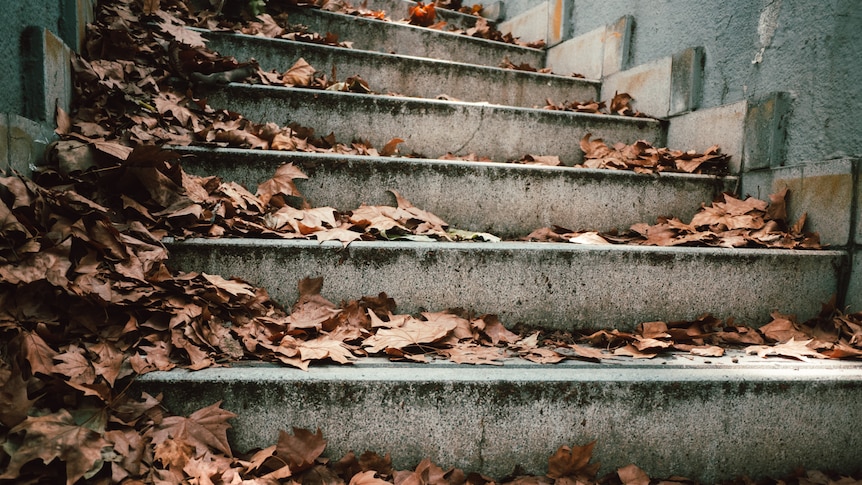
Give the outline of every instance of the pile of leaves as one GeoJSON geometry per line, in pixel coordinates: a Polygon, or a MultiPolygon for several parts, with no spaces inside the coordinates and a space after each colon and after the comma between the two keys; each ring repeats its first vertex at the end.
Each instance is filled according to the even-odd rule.
{"type": "Polygon", "coordinates": [[[618,143],[611,148],[601,138],[591,139],[591,134],[587,133],[580,141],[580,146],[584,154],[585,161],[580,166],[586,168],[622,170],[630,170],[640,173],[675,172],[717,175],[727,175],[728,169],[729,155],[723,154],[717,144],[709,148],[703,153],[699,153],[693,150],[688,151],[674,150],[666,148],[655,148],[649,142],[642,140],[630,145],[618,143]]]}
{"type": "MultiPolygon", "coordinates": [[[[78,177],[49,189],[17,175],[0,179],[0,371],[0,462],[6,467],[0,479],[106,483],[178,483],[185,479],[230,483],[270,483],[290,477],[301,484],[305,473],[328,477],[327,483],[403,483],[415,474],[432,474],[439,484],[488,483],[492,480],[451,470],[443,473],[426,461],[412,471],[396,472],[369,463],[387,463],[387,458],[368,453],[325,464],[320,458],[325,442],[320,435],[301,430],[280,433],[277,444],[247,456],[235,456],[224,435],[233,414],[214,404],[185,417],[172,416],[159,406],[160,396],[129,396],[125,390],[135,375],[178,367],[200,369],[246,359],[271,361],[303,368],[317,361],[349,363],[366,355],[381,354],[397,360],[423,361],[439,358],[471,364],[496,364],[515,356],[546,364],[572,358],[596,361],[624,357],[653,357],[672,350],[718,356],[723,346],[743,344],[760,355],[779,355],[796,358],[858,358],[862,353],[862,314],[845,315],[828,305],[817,318],[800,324],[788,315],[774,314],[772,322],[759,330],[705,316],[692,322],[645,322],[634,332],[602,331],[584,336],[511,332],[493,315],[474,316],[455,310],[414,315],[396,314],[395,302],[384,294],[335,305],[321,296],[322,280],[301,280],[300,297],[289,312],[270,299],[266,291],[237,279],[171,270],[159,238],[185,223],[193,227],[199,223],[201,188],[217,184],[185,185],[187,175],[165,163],[163,151],[133,151],[119,168],[95,169],[102,174],[114,173],[111,184],[78,177]],[[158,213],[145,208],[156,201],[167,209],[158,213]],[[99,201],[81,194],[88,187],[99,201]],[[158,222],[147,228],[147,216],[158,222]]],[[[527,478],[549,484],[575,476],[585,483],[595,482],[595,470],[585,462],[568,472],[556,472],[577,448],[562,447],[550,460],[548,478],[527,478]]],[[[285,200],[292,196],[291,179],[275,177],[243,202],[285,200]]],[[[627,466],[603,483],[629,483],[623,474],[637,471],[627,466]]],[[[221,200],[224,215],[237,209],[233,202],[221,200]]],[[[237,186],[219,183],[222,192],[239,191],[237,186]]],[[[301,233],[305,218],[295,222],[301,233]]]]}
{"type": "Polygon", "coordinates": [[[649,118],[651,117],[634,109],[630,105],[633,100],[632,96],[627,93],[619,93],[617,92],[611,100],[609,109],[604,101],[593,101],[595,100],[565,102],[561,104],[556,104],[550,99],[546,99],[546,105],[542,109],[556,111],[569,111],[582,113],[599,114],[608,114],[644,118],[649,118]]]}
{"type": "Polygon", "coordinates": [[[736,248],[821,249],[818,233],[804,232],[804,226],[808,215],[804,214],[792,225],[787,224],[786,199],[788,192],[786,188],[770,196],[770,203],[753,197],[740,199],[728,193],[723,194],[723,201],[716,201],[708,206],[703,205],[687,224],[674,217],[659,217],[656,224],[638,223],[631,226],[629,231],[621,233],[614,232],[576,231],[557,226],[541,228],[526,236],[525,240],[543,242],[569,242],[579,244],[629,244],[651,246],[706,246],[736,248]]]}

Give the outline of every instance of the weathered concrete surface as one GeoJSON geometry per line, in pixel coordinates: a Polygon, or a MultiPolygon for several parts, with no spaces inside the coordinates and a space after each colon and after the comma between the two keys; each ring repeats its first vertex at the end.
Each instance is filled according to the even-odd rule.
{"type": "Polygon", "coordinates": [[[322,136],[332,132],[338,140],[346,142],[355,139],[366,140],[380,149],[393,138],[404,139],[399,148],[403,154],[417,152],[428,158],[437,158],[449,152],[458,155],[473,153],[499,161],[516,160],[527,154],[540,155],[557,154],[563,162],[570,165],[582,161],[583,154],[578,141],[588,132],[611,143],[621,142],[630,143],[643,139],[658,145],[664,144],[664,131],[660,122],[650,119],[510,107],[386,96],[360,95],[350,93],[232,84],[208,94],[208,102],[212,107],[235,111],[256,122],[275,122],[283,126],[292,121],[313,128],[322,136]]]}
{"type": "Polygon", "coordinates": [[[561,74],[570,72],[582,74],[589,79],[599,79],[617,72],[623,69],[626,63],[631,39],[631,32],[634,19],[625,15],[612,24],[598,28],[548,48],[546,63],[553,71],[561,74]]]}
{"type": "Polygon", "coordinates": [[[526,63],[538,68],[544,65],[544,50],[533,49],[446,32],[408,25],[309,9],[298,9],[290,14],[290,22],[307,25],[312,31],[336,33],[342,41],[351,41],[356,49],[393,53],[492,66],[497,66],[506,58],[516,64],[526,63]]]}
{"type": "Polygon", "coordinates": [[[550,47],[558,44],[564,40],[571,37],[571,24],[568,20],[572,14],[573,0],[548,0],[548,7],[547,32],[546,47],[550,47]]]}
{"type": "Polygon", "coordinates": [[[279,430],[291,431],[295,427],[321,431],[328,442],[326,456],[336,460],[352,449],[357,455],[367,450],[391,454],[396,468],[411,469],[426,457],[443,468],[458,467],[502,479],[520,464],[528,473],[546,474],[548,457],[562,445],[583,445],[597,439],[592,457],[602,464],[599,477],[633,462],[655,478],[681,475],[707,484],[736,478],[741,472],[754,479],[765,476],[782,477],[797,467],[852,473],[862,464],[862,439],[856,426],[862,418],[862,367],[857,363],[798,362],[766,360],[734,353],[729,357],[705,360],[698,357],[658,358],[647,363],[623,360],[543,366],[511,361],[500,367],[471,367],[439,362],[425,365],[366,359],[352,366],[313,366],[308,372],[269,365],[247,365],[198,371],[155,372],[139,377],[133,392],[165,393],[164,404],[173,412],[187,414],[223,399],[222,407],[238,414],[227,437],[241,451],[275,444],[279,430]]]}
{"type": "Polygon", "coordinates": [[[506,20],[499,24],[498,29],[504,33],[510,33],[514,36],[528,42],[538,40],[542,40],[548,43],[549,39],[549,34],[548,30],[551,11],[551,6],[549,1],[544,1],[529,10],[506,20]]]}
{"type": "Polygon", "coordinates": [[[473,162],[440,161],[305,153],[263,152],[255,150],[212,150],[180,149],[180,153],[192,153],[196,158],[183,160],[183,167],[191,173],[218,174],[225,180],[236,181],[252,189],[273,175],[279,165],[290,162],[298,166],[309,176],[308,180],[296,179],[297,186],[314,206],[330,206],[343,211],[355,209],[361,204],[394,205],[394,199],[387,189],[395,189],[418,207],[442,217],[453,227],[491,233],[506,238],[523,237],[537,228],[556,225],[576,230],[624,230],[638,222],[654,222],[657,216],[672,215],[688,221],[702,204],[708,204],[723,192],[734,190],[737,179],[677,174],[643,175],[622,171],[580,169],[473,162]]]}
{"type": "Polygon", "coordinates": [[[47,29],[39,28],[30,28],[23,31],[22,40],[24,74],[27,81],[24,86],[25,103],[23,115],[27,118],[54,126],[57,106],[69,113],[72,97],[72,85],[71,50],[55,35],[47,29]]]}
{"type": "Polygon", "coordinates": [[[791,111],[791,101],[788,93],[776,92],[748,102],[745,125],[744,156],[743,171],[784,166],[786,157],[787,127],[788,118],[791,111]]]}
{"type": "MultiPolygon", "coordinates": [[[[5,121],[6,137],[5,137],[8,166],[26,176],[30,176],[32,170],[31,167],[37,165],[42,161],[45,149],[55,135],[48,126],[17,115],[5,115],[5,121]]],[[[6,159],[2,159],[4,164],[6,159]]]]}
{"type": "Polygon", "coordinates": [[[397,301],[400,311],[435,310],[469,306],[472,311],[498,313],[505,324],[523,323],[561,329],[607,327],[630,328],[643,321],[690,319],[707,312],[750,324],[765,323],[774,309],[808,319],[837,291],[839,269],[848,262],[847,252],[608,246],[582,246],[564,243],[468,243],[355,242],[346,247],[334,242],[251,240],[240,239],[208,240],[197,239],[169,244],[172,264],[183,270],[241,277],[267,289],[275,299],[290,306],[297,297],[296,282],[303,277],[324,276],[324,296],[336,302],[385,292],[397,301]]]}
{"type": "Polygon", "coordinates": [[[584,76],[589,79],[601,79],[604,61],[603,52],[604,42],[606,38],[606,27],[602,26],[594,30],[565,41],[548,49],[546,64],[556,73],[561,74],[576,73],[584,76]]]}
{"type": "Polygon", "coordinates": [[[632,15],[637,23],[630,66],[640,65],[672,55],[684,47],[703,46],[705,54],[704,84],[702,107],[714,107],[743,100],[754,100],[773,92],[789,92],[793,100],[788,120],[787,161],[791,164],[830,158],[859,158],[862,154],[857,134],[862,130],[858,114],[862,109],[862,97],[846,94],[858,92],[858,81],[862,75],[862,63],[853,62],[862,44],[862,11],[855,0],[838,0],[826,3],[779,0],[771,1],[710,1],[670,0],[662,2],[634,2],[630,0],[575,0],[572,19],[575,37],[608,24],[624,14],[632,15]]]}
{"type": "Polygon", "coordinates": [[[435,60],[282,40],[268,39],[254,36],[217,33],[206,33],[208,47],[221,53],[241,59],[255,58],[265,70],[287,71],[297,59],[303,58],[318,71],[329,74],[335,68],[339,81],[358,74],[369,83],[372,90],[381,94],[396,93],[406,96],[432,98],[444,94],[460,101],[481,102],[524,107],[542,107],[548,98],[557,98],[562,92],[571,100],[597,99],[600,83],[569,77],[435,60]]]}
{"type": "Polygon", "coordinates": [[[842,247],[850,244],[853,233],[852,208],[854,204],[854,189],[853,161],[844,159],[817,162],[756,172],[749,172],[742,177],[742,193],[757,196],[766,200],[769,194],[778,192],[784,188],[790,190],[787,201],[788,217],[792,224],[807,212],[806,230],[819,233],[823,244],[842,247]]]}
{"type": "Polygon", "coordinates": [[[660,59],[604,77],[602,87],[602,100],[611,100],[616,93],[629,93],[634,99],[632,105],[637,109],[651,116],[663,118],[696,109],[699,105],[702,79],[703,57],[702,49],[696,48],[689,48],[673,56],[660,59]]]}
{"type": "Polygon", "coordinates": [[[672,117],[669,122],[667,140],[668,146],[675,149],[704,151],[716,144],[720,146],[722,152],[731,156],[729,163],[730,172],[736,174],[740,172],[744,162],[745,122],[748,104],[745,100],[727,105],[699,110],[672,117]]]}
{"type": "Polygon", "coordinates": [[[862,247],[853,251],[853,261],[850,269],[851,274],[845,299],[845,305],[849,308],[850,312],[858,312],[862,311],[862,247]]]}

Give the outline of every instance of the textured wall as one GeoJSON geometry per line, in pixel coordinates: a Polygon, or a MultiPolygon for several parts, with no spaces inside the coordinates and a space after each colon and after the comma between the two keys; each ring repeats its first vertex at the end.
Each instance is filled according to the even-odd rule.
{"type": "Polygon", "coordinates": [[[858,62],[862,38],[862,13],[856,0],[834,0],[813,2],[802,0],[657,0],[642,1],[621,0],[573,0],[572,18],[574,35],[580,35],[627,14],[633,15],[635,23],[629,67],[670,55],[688,47],[704,46],[706,58],[702,107],[709,107],[758,97],[773,91],[791,92],[793,110],[789,122],[787,164],[849,156],[862,157],[862,148],[858,142],[862,131],[862,100],[859,80],[862,76],[862,63],[858,62]]]}

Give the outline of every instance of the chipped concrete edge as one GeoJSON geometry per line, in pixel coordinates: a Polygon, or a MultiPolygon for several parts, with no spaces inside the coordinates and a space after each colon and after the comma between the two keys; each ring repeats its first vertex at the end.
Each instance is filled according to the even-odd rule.
{"type": "MultiPolygon", "coordinates": [[[[544,40],[547,44],[549,41],[549,35],[548,28],[552,10],[553,10],[549,1],[545,1],[532,8],[503,22],[498,25],[498,30],[505,34],[508,33],[525,41],[544,40]]],[[[559,1],[567,1],[565,0],[556,0],[559,1]]]]}
{"type": "Polygon", "coordinates": [[[633,17],[629,15],[620,18],[614,23],[594,29],[578,36],[552,45],[547,51],[547,59],[546,66],[558,73],[578,73],[589,79],[600,79],[614,73],[618,72],[626,67],[629,55],[633,22],[633,17]]]}

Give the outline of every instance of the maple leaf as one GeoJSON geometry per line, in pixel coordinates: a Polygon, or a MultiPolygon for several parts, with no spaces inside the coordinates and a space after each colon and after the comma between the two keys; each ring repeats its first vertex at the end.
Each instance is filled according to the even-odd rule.
{"type": "Polygon", "coordinates": [[[226,421],[237,416],[233,413],[220,408],[221,401],[214,404],[196,411],[187,417],[175,416],[166,417],[153,431],[153,441],[156,445],[169,439],[185,441],[194,446],[198,455],[205,453],[210,448],[232,457],[230,447],[227,440],[226,430],[231,427],[226,421]]]}
{"type": "Polygon", "coordinates": [[[433,2],[426,5],[422,1],[418,1],[415,6],[411,6],[409,10],[409,24],[428,27],[434,24],[436,19],[436,15],[435,6],[433,2]]]}
{"type": "Polygon", "coordinates": [[[494,365],[503,365],[502,361],[506,356],[502,349],[495,347],[490,347],[479,345],[472,343],[460,343],[454,345],[452,348],[438,351],[439,354],[458,364],[474,364],[479,365],[483,364],[494,365]]]}
{"type": "Polygon", "coordinates": [[[812,336],[799,329],[792,315],[784,315],[774,311],[771,315],[772,321],[765,325],[759,328],[760,332],[769,339],[779,342],[786,342],[791,339],[802,340],[812,336]]]}
{"type": "MultiPolygon", "coordinates": [[[[162,21],[158,23],[159,27],[166,33],[179,43],[187,45],[191,47],[204,47],[206,41],[200,33],[188,29],[181,25],[174,23],[173,19],[169,17],[169,20],[162,21]]],[[[164,12],[158,11],[159,15],[164,12]]]]}
{"type": "Polygon", "coordinates": [[[0,368],[0,423],[8,427],[13,427],[22,421],[27,417],[28,411],[36,399],[29,400],[27,391],[28,381],[24,379],[22,374],[18,369],[14,367],[10,369],[6,368],[0,368]]]}
{"type": "Polygon", "coordinates": [[[623,485],[649,485],[650,479],[648,475],[634,464],[630,464],[617,470],[617,474],[623,485]]]}
{"type": "Polygon", "coordinates": [[[562,446],[548,459],[548,471],[547,476],[551,478],[558,479],[564,477],[572,477],[585,482],[594,480],[597,472],[600,467],[600,463],[589,464],[596,441],[583,446],[562,446]]]}
{"type": "Polygon", "coordinates": [[[261,200],[262,205],[266,206],[272,197],[278,195],[303,197],[292,180],[296,179],[307,179],[308,177],[298,168],[291,163],[279,166],[272,178],[260,184],[257,189],[257,196],[261,200]]]}
{"type": "Polygon", "coordinates": [[[299,348],[300,356],[303,361],[312,360],[322,360],[328,358],[336,362],[343,364],[348,364],[353,362],[354,358],[353,354],[346,348],[343,342],[327,337],[322,336],[317,338],[300,343],[299,348]]]}
{"type": "Polygon", "coordinates": [[[374,470],[369,470],[357,473],[350,480],[348,485],[392,485],[391,482],[386,481],[376,477],[377,472],[374,470]]]}
{"type": "Polygon", "coordinates": [[[288,433],[284,431],[279,431],[279,436],[276,448],[276,456],[281,460],[286,463],[290,470],[295,474],[308,469],[314,465],[315,461],[324,451],[327,443],[323,437],[320,428],[315,434],[308,430],[294,427],[293,434],[288,433]]]}
{"type": "Polygon", "coordinates": [[[760,357],[764,358],[768,356],[773,355],[805,361],[810,357],[821,359],[827,357],[809,346],[813,341],[813,339],[802,341],[797,341],[791,337],[790,341],[772,346],[758,345],[760,346],[751,346],[746,349],[746,354],[756,354],[760,357]]]}
{"type": "Polygon", "coordinates": [[[401,326],[397,328],[382,328],[375,334],[363,341],[362,346],[367,348],[368,352],[375,353],[388,349],[402,349],[408,346],[432,343],[445,338],[448,333],[456,327],[457,323],[452,321],[432,323],[422,321],[411,317],[401,326]]]}
{"type": "Polygon", "coordinates": [[[291,86],[295,86],[306,87],[311,85],[316,71],[312,66],[307,63],[304,58],[300,58],[282,75],[282,79],[285,84],[291,86]]]}
{"type": "Polygon", "coordinates": [[[102,448],[110,444],[90,428],[78,426],[69,411],[61,408],[58,412],[37,417],[30,417],[8,431],[10,435],[23,433],[23,439],[20,445],[11,452],[11,457],[4,473],[0,475],[0,479],[17,479],[20,468],[28,462],[39,459],[46,465],[57,457],[65,463],[67,485],[71,485],[83,477],[94,474],[102,467],[102,448]]]}

